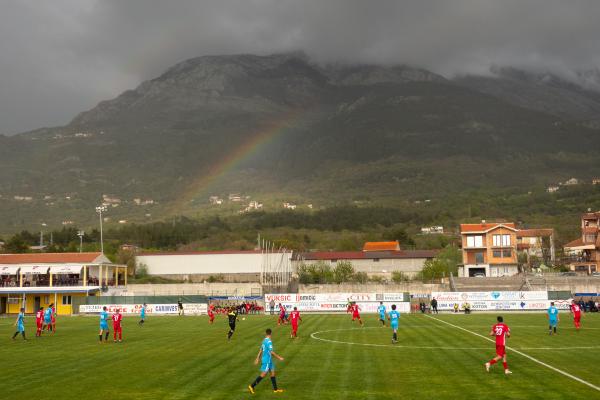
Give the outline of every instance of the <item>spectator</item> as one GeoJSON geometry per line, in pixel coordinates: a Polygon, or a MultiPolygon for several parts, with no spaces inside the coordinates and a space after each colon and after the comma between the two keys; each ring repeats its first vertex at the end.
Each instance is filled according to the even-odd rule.
{"type": "Polygon", "coordinates": [[[459,311],[459,304],[457,303],[455,303],[453,307],[454,307],[454,313],[458,313],[459,311]]]}

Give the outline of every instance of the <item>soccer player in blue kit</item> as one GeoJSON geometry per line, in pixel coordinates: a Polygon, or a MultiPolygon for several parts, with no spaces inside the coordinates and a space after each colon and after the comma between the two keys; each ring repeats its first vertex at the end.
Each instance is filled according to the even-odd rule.
{"type": "Polygon", "coordinates": [[[104,310],[100,312],[100,324],[99,339],[101,344],[102,342],[102,334],[105,333],[105,341],[108,342],[109,333],[108,321],[109,317],[106,306],[104,306],[103,309],[104,310]]]}
{"type": "Polygon", "coordinates": [[[46,330],[51,331],[52,329],[52,320],[51,322],[52,314],[52,310],[50,305],[44,312],[44,326],[41,331],[46,330]]]}
{"type": "Polygon", "coordinates": [[[551,302],[551,304],[547,311],[548,315],[549,327],[549,335],[556,334],[557,332],[557,325],[559,321],[558,310],[554,305],[554,302],[551,302]]]}
{"type": "Polygon", "coordinates": [[[394,303],[391,307],[392,309],[389,314],[388,318],[390,321],[390,325],[393,331],[393,335],[392,342],[393,344],[397,342],[397,332],[399,324],[400,313],[396,310],[396,306],[394,303]]]}
{"type": "Polygon", "coordinates": [[[270,372],[273,389],[274,393],[282,393],[283,389],[278,389],[275,374],[275,366],[272,357],[274,356],[283,362],[284,358],[274,352],[271,337],[272,332],[271,329],[266,329],[266,336],[263,340],[259,351],[255,360],[255,365],[258,365],[259,359],[261,360],[260,374],[248,388],[251,393],[255,394],[254,387],[270,372]]]}
{"type": "Polygon", "coordinates": [[[25,336],[24,319],[25,313],[25,309],[20,307],[20,311],[14,325],[17,326],[17,330],[12,337],[13,341],[20,332],[24,340],[27,340],[25,336]]]}
{"type": "Polygon", "coordinates": [[[147,306],[146,303],[143,303],[143,304],[140,311],[140,320],[137,324],[141,327],[145,323],[146,309],[147,306]]]}
{"type": "Polygon", "coordinates": [[[385,326],[386,312],[386,308],[382,301],[378,307],[379,319],[382,324],[382,326],[385,326]]]}

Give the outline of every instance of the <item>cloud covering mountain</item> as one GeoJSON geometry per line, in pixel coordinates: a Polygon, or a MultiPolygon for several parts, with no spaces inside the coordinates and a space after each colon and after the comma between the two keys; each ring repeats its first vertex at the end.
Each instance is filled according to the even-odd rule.
{"type": "Polygon", "coordinates": [[[422,67],[448,77],[457,74],[489,74],[492,66],[506,66],[550,72],[593,87],[599,83],[600,49],[600,2],[589,0],[558,1],[554,0],[454,0],[388,1],[368,2],[357,0],[302,1],[284,0],[159,1],[153,0],[64,0],[49,2],[0,0],[0,133],[14,133],[44,126],[63,124],[79,111],[90,108],[100,100],[113,97],[125,87],[133,87],[142,81],[157,75],[175,62],[198,55],[243,53],[262,54],[301,50],[320,63],[408,64],[422,67]]]}

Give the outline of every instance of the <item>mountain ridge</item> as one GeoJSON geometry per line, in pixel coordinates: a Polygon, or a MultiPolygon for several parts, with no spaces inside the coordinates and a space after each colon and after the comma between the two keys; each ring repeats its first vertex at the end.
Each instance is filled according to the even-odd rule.
{"type": "Polygon", "coordinates": [[[46,128],[0,139],[0,203],[4,203],[0,215],[12,227],[22,224],[17,217],[30,207],[13,196],[34,196],[36,207],[43,209],[22,221],[27,226],[42,218],[56,221],[73,218],[89,221],[88,213],[104,194],[116,194],[131,202],[136,198],[152,198],[156,204],[150,208],[124,204],[113,211],[116,217],[143,221],[164,218],[170,212],[195,215],[206,210],[209,195],[243,191],[268,198],[298,198],[323,204],[334,204],[356,198],[366,191],[373,201],[453,195],[471,187],[539,187],[575,175],[587,179],[600,174],[598,157],[592,149],[600,147],[600,135],[595,124],[600,106],[600,94],[556,78],[544,78],[507,68],[494,70],[496,77],[461,77],[450,79],[421,68],[405,66],[349,65],[318,65],[301,53],[265,56],[241,55],[198,57],[180,62],[157,77],[81,113],[64,127],[46,128]],[[191,200],[181,203],[181,198],[199,179],[210,181],[191,200]],[[265,136],[264,131],[277,124],[281,131],[265,136]],[[66,201],[43,201],[47,197],[77,199],[66,201]],[[229,167],[219,169],[228,159],[229,167]],[[454,167],[457,176],[447,172],[454,167]]]}

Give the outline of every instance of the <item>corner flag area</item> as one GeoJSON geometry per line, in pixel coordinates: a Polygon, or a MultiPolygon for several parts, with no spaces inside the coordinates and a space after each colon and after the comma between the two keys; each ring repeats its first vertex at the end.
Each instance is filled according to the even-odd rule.
{"type": "Polygon", "coordinates": [[[10,340],[14,330],[12,318],[0,319],[0,358],[5,366],[0,383],[0,399],[46,398],[57,399],[255,399],[287,398],[296,400],[309,399],[475,399],[498,398],[531,399],[585,399],[600,398],[600,375],[595,367],[600,357],[600,316],[597,312],[584,314],[581,331],[575,331],[570,314],[562,313],[557,335],[549,335],[546,315],[535,313],[504,313],[504,322],[510,327],[511,335],[507,342],[507,362],[513,374],[505,375],[501,365],[494,365],[488,373],[483,364],[495,355],[495,345],[489,333],[497,314],[401,315],[397,343],[392,345],[392,332],[388,323],[384,328],[375,315],[364,315],[364,327],[352,323],[350,315],[313,315],[305,313],[296,339],[290,339],[291,325],[277,326],[277,316],[248,315],[238,321],[232,341],[227,340],[228,324],[226,316],[218,315],[212,325],[206,316],[175,316],[149,317],[144,327],[138,327],[138,317],[125,317],[123,321],[123,343],[113,343],[111,334],[109,343],[98,343],[98,317],[64,317],[57,320],[57,334],[45,333],[39,338],[35,337],[35,319],[25,318],[26,342],[20,337],[10,340]],[[267,328],[272,328],[274,349],[285,361],[276,361],[277,383],[284,393],[274,393],[269,382],[256,386],[256,394],[250,394],[247,387],[260,372],[254,361],[267,328]]]}

